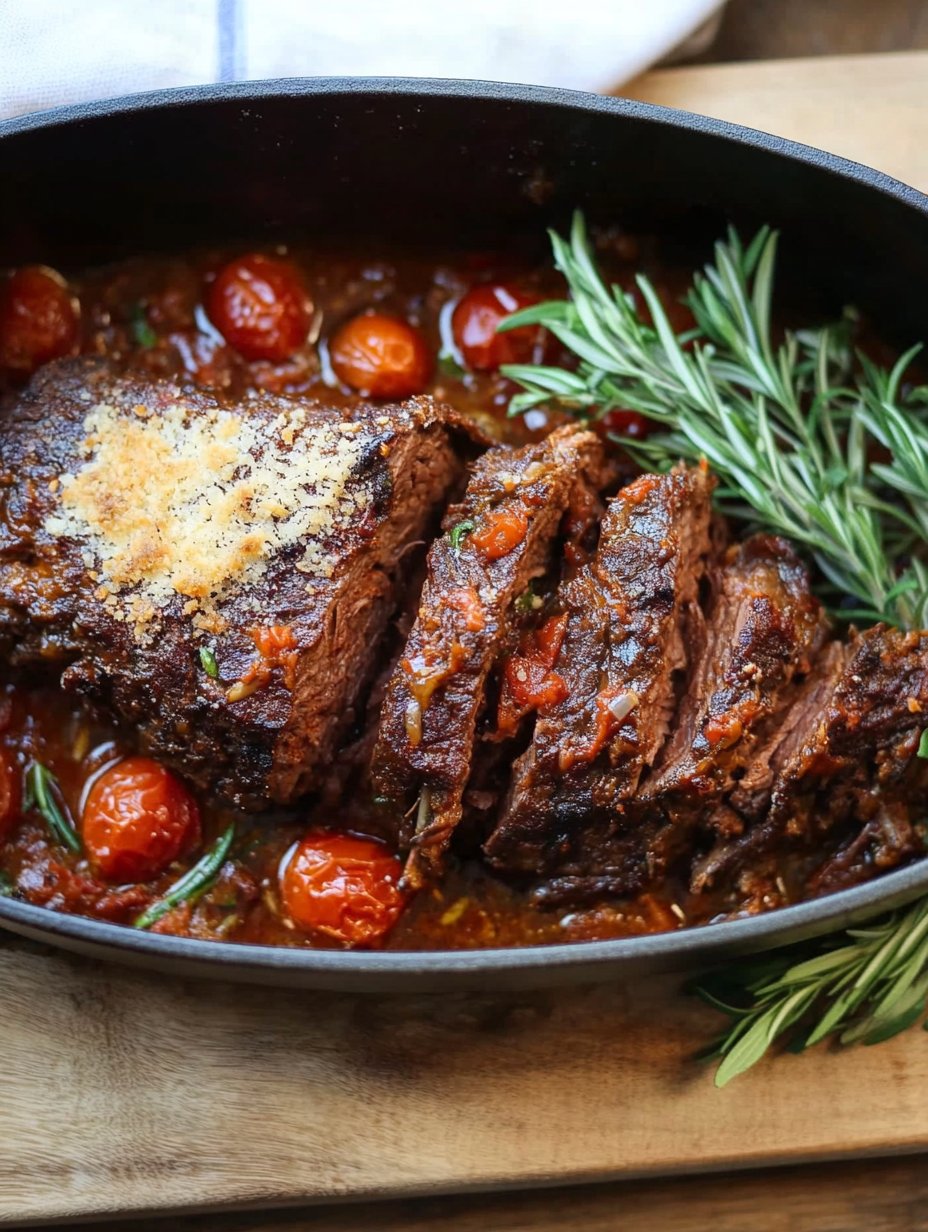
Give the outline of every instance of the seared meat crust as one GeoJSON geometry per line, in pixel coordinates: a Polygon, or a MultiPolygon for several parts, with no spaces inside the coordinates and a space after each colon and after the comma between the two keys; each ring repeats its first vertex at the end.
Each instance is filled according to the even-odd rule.
{"type": "Polygon", "coordinates": [[[380,636],[398,604],[409,547],[422,539],[463,469],[453,445],[452,416],[425,398],[396,406],[362,406],[350,415],[263,394],[228,407],[201,391],[120,378],[101,361],[77,360],[46,366],[0,417],[0,644],[15,665],[42,663],[62,673],[62,684],[137,727],[144,748],[237,804],[257,808],[293,799],[315,785],[352,717],[354,702],[376,669],[380,636]],[[250,518],[259,488],[246,482],[258,467],[302,459],[308,483],[293,495],[296,517],[309,518],[310,530],[289,543],[278,533],[287,509],[274,505],[287,480],[271,481],[268,519],[247,524],[229,559],[242,575],[199,585],[197,569],[183,594],[164,586],[159,560],[184,571],[168,538],[189,528],[156,525],[119,557],[120,581],[108,574],[108,541],[98,525],[131,521],[133,500],[143,505],[161,479],[130,452],[126,467],[140,472],[111,475],[112,489],[96,490],[86,526],[67,507],[68,477],[88,480],[94,451],[117,440],[124,424],[137,433],[169,431],[170,443],[141,434],[137,439],[159,449],[188,486],[215,469],[214,452],[237,438],[253,443],[208,510],[221,539],[222,497],[239,500],[250,518]],[[208,456],[184,459],[185,441],[197,430],[208,456]],[[220,678],[208,675],[199,658],[203,647],[214,654],[220,678]]]}

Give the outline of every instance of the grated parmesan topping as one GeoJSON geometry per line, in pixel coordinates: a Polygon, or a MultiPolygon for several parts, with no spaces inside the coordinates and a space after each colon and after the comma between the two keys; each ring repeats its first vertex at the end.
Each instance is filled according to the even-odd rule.
{"type": "Polygon", "coordinates": [[[274,554],[296,544],[304,547],[295,567],[310,578],[330,578],[334,567],[325,540],[357,519],[371,503],[371,493],[353,476],[364,450],[360,423],[313,422],[299,406],[270,420],[217,408],[194,415],[181,403],[153,412],[141,404],[128,413],[102,403],[92,408],[84,419],[83,462],[72,474],[62,474],[56,492],[59,511],[44,522],[50,535],[71,537],[85,543],[84,564],[99,583],[97,595],[118,618],[145,627],[175,595],[186,596],[185,614],[207,613],[205,628],[216,618],[213,604],[238,587],[258,582],[274,554]]]}

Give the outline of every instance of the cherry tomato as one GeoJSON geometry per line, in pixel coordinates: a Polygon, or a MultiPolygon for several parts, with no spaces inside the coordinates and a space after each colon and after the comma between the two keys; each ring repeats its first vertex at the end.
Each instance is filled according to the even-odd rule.
{"type": "Polygon", "coordinates": [[[369,945],[381,939],[396,922],[407,900],[399,887],[402,863],[377,842],[344,834],[315,832],[300,842],[282,870],[280,888],[285,909],[298,927],[309,932],[320,932],[352,946],[369,945]]]}
{"type": "Polygon", "coordinates": [[[427,386],[433,369],[433,358],[421,333],[406,321],[382,313],[368,312],[353,318],[337,331],[330,344],[330,358],[333,370],[341,381],[363,394],[377,398],[402,398],[423,392],[427,386]]]}
{"type": "Polygon", "coordinates": [[[107,770],[94,782],[87,796],[82,815],[82,833],[85,849],[96,872],[105,879],[117,883],[134,883],[152,880],[200,840],[199,808],[184,785],[158,762],[142,757],[129,757],[107,770]]]}
{"type": "Polygon", "coordinates": [[[312,319],[313,306],[297,270],[291,263],[259,254],[247,254],[230,262],[219,271],[208,291],[207,302],[208,315],[227,342],[247,360],[267,360],[277,362],[287,360],[305,343],[312,319]]]}
{"type": "Polygon", "coordinates": [[[539,296],[505,284],[486,283],[472,287],[459,301],[452,315],[452,331],[455,343],[468,367],[478,371],[495,370],[504,364],[532,362],[538,345],[543,341],[544,332],[539,326],[526,326],[498,334],[497,327],[505,318],[517,310],[539,302],[539,296]]]}
{"type": "Polygon", "coordinates": [[[646,417],[635,411],[623,409],[614,409],[609,411],[602,417],[601,424],[606,433],[613,436],[624,437],[637,440],[644,438],[658,426],[650,421],[646,417]]]}
{"type": "Polygon", "coordinates": [[[21,802],[20,779],[19,774],[6,750],[0,750],[0,842],[7,837],[20,810],[21,802]]]}
{"type": "Polygon", "coordinates": [[[61,275],[46,266],[26,266],[14,271],[0,288],[0,366],[18,374],[29,375],[47,361],[74,353],[77,349],[79,314],[78,304],[61,275]]]}

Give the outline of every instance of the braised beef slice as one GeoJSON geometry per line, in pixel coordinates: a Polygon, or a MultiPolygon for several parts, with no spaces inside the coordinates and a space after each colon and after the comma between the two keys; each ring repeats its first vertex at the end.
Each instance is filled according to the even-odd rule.
{"type": "Polygon", "coordinates": [[[916,753],[928,706],[928,633],[909,633],[879,625],[842,643],[830,643],[786,719],[784,735],[765,756],[771,772],[768,786],[757,799],[748,796],[750,828],[742,840],[722,845],[702,860],[695,870],[694,887],[699,890],[726,877],[742,881],[746,867],[764,867],[764,856],[771,856],[770,866],[779,877],[782,860],[831,848],[831,854],[796,891],[803,896],[863,880],[877,870],[898,864],[925,850],[917,826],[923,819],[920,803],[928,776],[928,766],[916,753]]]}
{"type": "Polygon", "coordinates": [[[598,487],[604,467],[602,449],[594,434],[564,426],[539,443],[518,449],[494,448],[477,461],[461,503],[448,512],[444,524],[446,533],[432,544],[427,559],[427,578],[406,650],[389,684],[372,768],[376,788],[405,818],[399,825],[399,841],[411,844],[406,873],[408,883],[416,887],[440,872],[449,841],[462,816],[462,799],[470,774],[479,720],[491,671],[512,630],[514,601],[549,567],[563,515],[570,506],[578,485],[598,487]]]}
{"type": "Polygon", "coordinates": [[[847,661],[813,735],[784,762],[774,781],[766,825],[774,831],[782,830],[787,836],[813,842],[826,830],[850,819],[869,820],[879,806],[912,802],[914,819],[920,820],[918,792],[913,790],[913,777],[922,778],[925,766],[916,754],[928,707],[928,633],[909,633],[879,625],[853,638],[847,650],[847,661]],[[827,797],[827,808],[818,806],[827,797]]]}
{"type": "Polygon", "coordinates": [[[728,805],[739,819],[734,837],[722,835],[708,852],[697,859],[692,870],[691,883],[693,891],[700,892],[714,885],[753,851],[764,847],[768,840],[759,824],[768,814],[774,782],[814,736],[846,664],[848,649],[841,641],[832,641],[823,648],[808,674],[795,690],[791,704],[758,748],[744,775],[736,784],[728,800],[728,805]]]}
{"type": "MultiPolygon", "coordinates": [[[[48,365],[0,416],[0,644],[15,665],[42,664],[61,672],[62,684],[136,726],[142,747],[175,766],[195,782],[249,808],[289,801],[317,784],[342,733],[352,724],[354,703],[376,669],[381,635],[398,603],[406,551],[426,530],[463,468],[454,445],[455,417],[427,399],[342,412],[261,394],[228,405],[199,390],[122,378],[100,361],[80,360],[48,365]],[[251,446],[235,475],[277,456],[284,476],[294,448],[309,457],[345,438],[342,473],[324,473],[296,494],[311,533],[283,545],[261,538],[271,521],[239,546],[264,566],[254,581],[248,575],[196,600],[175,591],[149,602],[142,582],[110,585],[100,542],[63,519],[63,486],[89,464],[97,447],[88,415],[102,417],[113,440],[120,424],[169,424],[181,451],[187,434],[235,416],[251,446]],[[199,654],[204,647],[214,653],[220,678],[206,674],[199,654]],[[257,634],[260,629],[284,631],[278,654],[257,634]],[[312,512],[334,503],[342,516],[334,522],[312,512]]],[[[112,473],[113,492],[97,493],[96,517],[107,520],[147,497],[158,470],[137,477],[131,455],[125,473],[112,473]]],[[[228,442],[218,428],[193,466],[211,475],[228,442]]],[[[171,554],[157,526],[141,555],[171,554]]],[[[249,493],[230,483],[227,490],[248,505],[249,493]]]]}
{"type": "Polygon", "coordinates": [[[669,738],[664,742],[656,767],[625,807],[625,820],[606,846],[586,842],[578,859],[536,890],[539,900],[548,903],[588,900],[608,894],[623,895],[642,890],[691,857],[699,829],[740,830],[742,822],[725,801],[791,699],[793,683],[806,674],[827,630],[822,610],[809,592],[807,573],[785,540],[760,535],[728,550],[710,570],[711,590],[705,621],[695,618],[686,624],[689,669],[669,738]]]}
{"type": "MultiPolygon", "coordinates": [[[[559,609],[553,595],[558,586],[575,577],[594,556],[605,508],[602,496],[592,482],[580,481],[575,486],[561,525],[559,545],[545,575],[532,582],[530,589],[519,598],[516,617],[497,647],[497,661],[486,686],[484,710],[479,720],[462,816],[455,842],[458,849],[478,858],[483,843],[506,796],[513,764],[527,746],[537,705],[536,699],[517,700],[507,682],[510,670],[519,670],[519,657],[559,609]]],[[[596,485],[604,483],[604,474],[600,471],[593,477],[596,485]]],[[[610,467],[608,480],[611,485],[614,473],[610,467]]]]}
{"type": "Polygon", "coordinates": [[[675,705],[674,674],[685,666],[685,627],[694,614],[709,544],[709,499],[712,483],[703,469],[679,467],[666,476],[641,476],[609,502],[595,559],[558,588],[555,604],[568,623],[555,668],[566,684],[566,696],[538,712],[530,746],[515,764],[508,799],[484,849],[490,861],[500,870],[540,875],[573,869],[636,868],[637,833],[627,831],[626,805],[636,792],[642,773],[655,759],[665,739],[675,705]]]}
{"type": "Polygon", "coordinates": [[[796,677],[807,674],[828,630],[822,610],[810,592],[807,572],[785,540],[760,534],[729,550],[723,563],[712,571],[713,593],[699,656],[688,681],[672,734],[656,771],[640,794],[641,807],[660,809],[671,821],[683,812],[706,809],[731,790],[791,699],[790,686],[796,677]]]}

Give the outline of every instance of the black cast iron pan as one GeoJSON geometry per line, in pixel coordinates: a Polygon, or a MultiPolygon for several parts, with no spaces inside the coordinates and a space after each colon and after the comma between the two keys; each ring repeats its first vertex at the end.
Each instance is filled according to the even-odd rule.
{"type": "MultiPolygon", "coordinates": [[[[784,231],[783,258],[796,295],[823,306],[854,302],[902,345],[928,336],[928,198],[875,171],[771,136],[688,114],[620,100],[540,88],[451,81],[319,79],[183,89],[49,112],[0,124],[0,265],[37,261],[68,267],[193,244],[294,236],[373,239],[383,246],[456,242],[501,246],[514,237],[536,236],[542,252],[546,225],[562,225],[578,205],[595,222],[614,221],[665,234],[684,250],[704,251],[729,220],[748,227],[767,221],[784,231]]],[[[153,935],[0,899],[0,924],[22,934],[86,953],[193,975],[260,982],[384,992],[442,987],[507,989],[695,967],[840,928],[928,892],[927,860],[866,885],[756,918],[650,937],[539,948],[441,953],[350,953],[249,947],[153,935]]]]}

